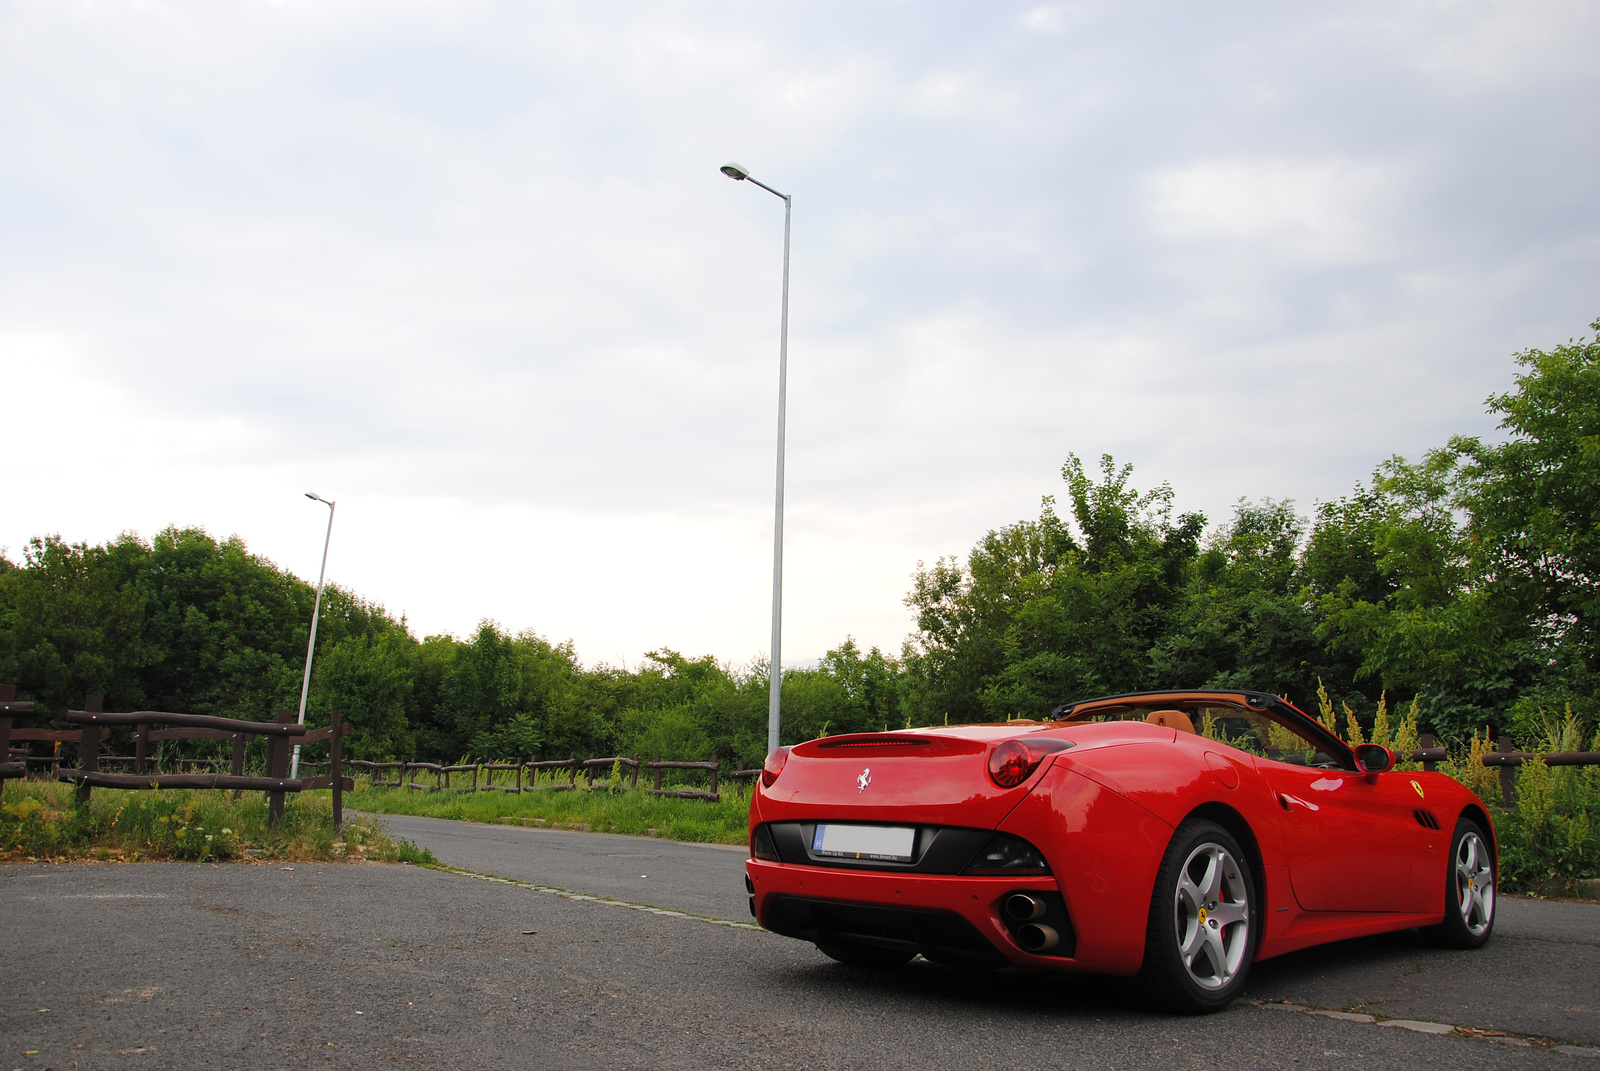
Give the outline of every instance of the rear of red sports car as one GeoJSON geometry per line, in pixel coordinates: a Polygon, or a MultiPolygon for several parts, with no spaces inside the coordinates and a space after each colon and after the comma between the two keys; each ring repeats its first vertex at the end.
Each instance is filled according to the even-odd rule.
{"type": "Polygon", "coordinates": [[[1050,724],[1025,722],[829,737],[772,753],[752,801],[747,878],[752,912],[767,929],[813,943],[838,961],[863,966],[893,966],[920,954],[932,962],[1138,975],[1138,988],[1158,1006],[1185,1012],[1218,1011],[1243,989],[1252,959],[1346,938],[1424,926],[1451,948],[1479,949],[1491,936],[1497,880],[1492,828],[1480,800],[1443,774],[1396,770],[1397,754],[1375,743],[1352,747],[1284,700],[1265,693],[1202,691],[1113,695],[1064,705],[1050,724]]]}
{"type": "Polygon", "coordinates": [[[1155,871],[1173,828],[1080,771],[1099,748],[1131,743],[1159,729],[1141,724],[1109,723],[1040,728],[1031,724],[950,728],[824,738],[773,753],[752,803],[748,881],[752,911],[763,927],[814,943],[833,958],[857,965],[894,964],[919,954],[950,965],[1006,965],[1125,974],[1139,969],[1155,871]],[[1073,881],[1061,881],[1059,865],[1071,858],[1073,881]]]}

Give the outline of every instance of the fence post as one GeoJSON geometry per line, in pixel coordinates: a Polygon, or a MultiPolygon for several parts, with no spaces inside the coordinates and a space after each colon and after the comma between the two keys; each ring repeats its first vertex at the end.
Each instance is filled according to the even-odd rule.
{"type": "MultiPolygon", "coordinates": [[[[79,743],[79,768],[82,773],[93,773],[98,771],[99,725],[90,724],[84,726],[79,743]]],[[[85,711],[89,713],[101,713],[103,709],[103,695],[87,695],[85,701],[85,711]]],[[[86,779],[80,781],[77,788],[76,799],[79,803],[88,803],[91,797],[92,788],[86,779]]]]}
{"type": "MultiPolygon", "coordinates": [[[[233,776],[243,776],[244,766],[245,749],[248,737],[243,732],[234,734],[231,738],[231,759],[230,770],[233,776]]],[[[242,795],[242,789],[234,789],[233,798],[238,800],[242,795]]]]}
{"type": "Polygon", "coordinates": [[[331,713],[330,759],[332,779],[331,789],[333,818],[336,834],[342,834],[342,802],[343,786],[341,737],[342,729],[342,716],[340,710],[334,709],[331,713]]]}
{"type": "MultiPolygon", "coordinates": [[[[7,763],[11,762],[9,737],[11,729],[11,718],[7,716],[0,716],[0,763],[7,763]]],[[[0,704],[9,704],[15,700],[16,686],[11,684],[0,684],[0,704]]],[[[0,790],[3,790],[4,779],[0,777],[0,790]]],[[[23,763],[24,777],[26,770],[26,759],[23,763]]]]}
{"type": "Polygon", "coordinates": [[[639,753],[632,754],[633,766],[631,789],[636,790],[638,781],[639,771],[639,753]]]}
{"type": "Polygon", "coordinates": [[[593,763],[594,756],[591,752],[585,765],[587,776],[587,785],[591,790],[594,784],[595,770],[593,763]]]}
{"type": "Polygon", "coordinates": [[[135,774],[141,774],[145,772],[146,734],[148,726],[144,724],[135,725],[134,738],[135,752],[134,756],[135,762],[135,774]]]}
{"type": "Polygon", "coordinates": [[[658,752],[655,767],[655,776],[654,783],[655,791],[660,792],[662,785],[662,769],[660,765],[662,755],[658,752]]]}
{"type": "Polygon", "coordinates": [[[521,760],[516,764],[515,776],[516,794],[522,794],[522,782],[523,764],[521,760]]]}
{"type": "MultiPolygon", "coordinates": [[[[7,764],[11,762],[10,747],[10,737],[12,718],[7,714],[0,716],[0,764],[7,764]]],[[[8,704],[15,700],[15,685],[0,684],[0,705],[9,710],[8,704]]],[[[22,776],[26,778],[26,758],[21,762],[22,776]]],[[[5,777],[0,776],[0,794],[3,794],[5,777]]]]}
{"type": "Polygon", "coordinates": [[[578,765],[578,761],[575,753],[570,753],[569,786],[575,787],[576,775],[578,765]]]}
{"type": "Polygon", "coordinates": [[[478,777],[481,764],[476,764],[473,768],[473,778],[471,792],[476,793],[478,790],[478,777]]]}
{"type": "Polygon", "coordinates": [[[711,760],[714,765],[711,770],[710,792],[713,797],[718,797],[718,775],[720,767],[720,761],[717,755],[713,754],[711,760]]]}
{"type": "MultiPolygon", "coordinates": [[[[268,748],[268,778],[285,779],[288,772],[289,745],[287,736],[277,735],[271,738],[268,748]]],[[[268,790],[267,795],[269,806],[268,827],[275,827],[281,824],[284,812],[285,794],[282,790],[268,790]]],[[[295,712],[283,707],[275,711],[277,724],[287,725],[294,720],[295,712]]]]}
{"type": "MultiPolygon", "coordinates": [[[[1500,772],[1502,799],[1502,805],[1513,810],[1516,806],[1516,767],[1510,766],[1502,766],[1500,772]]],[[[1511,736],[1501,736],[1498,742],[1498,750],[1503,753],[1513,752],[1515,748],[1511,736]]]]}
{"type": "MultiPolygon", "coordinates": [[[[1421,734],[1418,739],[1419,748],[1430,749],[1436,746],[1434,737],[1430,734],[1421,734]]],[[[1423,765],[1425,771],[1434,772],[1437,766],[1437,762],[1432,760],[1424,760],[1423,765]]]]}

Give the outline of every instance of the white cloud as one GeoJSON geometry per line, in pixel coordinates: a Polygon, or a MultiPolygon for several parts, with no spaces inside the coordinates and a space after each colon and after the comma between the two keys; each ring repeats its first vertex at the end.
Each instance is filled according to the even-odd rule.
{"type": "Polygon", "coordinates": [[[433,631],[468,632],[482,615],[576,641],[583,658],[624,661],[662,644],[742,661],[765,649],[782,204],[715,171],[731,157],[795,197],[786,652],[803,662],[846,635],[894,649],[911,624],[901,601],[916,560],[965,551],[985,529],[1034,513],[1069,451],[1135,461],[1142,485],[1171,479],[1183,505],[1222,517],[1239,494],[1325,498],[1343,492],[1389,452],[1416,453],[1456,430],[1486,430],[1480,400],[1509,382],[1511,350],[1569,337],[1596,315],[1596,73],[1568,59],[1593,22],[1584,8],[1542,7],[1524,33],[1496,6],[1311,9],[1181,5],[516,5],[471,4],[12,4],[0,14],[0,380],[8,422],[0,545],[48,531],[90,540],[177,522],[244,534],[256,549],[305,575],[315,572],[321,520],[303,490],[340,499],[330,574],[433,631]],[[1489,106],[1477,67],[1495,71],[1489,106]]]}
{"type": "Polygon", "coordinates": [[[1379,263],[1394,258],[1399,207],[1411,193],[1405,167],[1389,162],[1361,162],[1337,159],[1308,162],[1275,159],[1255,161],[1207,161],[1163,172],[1148,179],[1151,213],[1157,232],[1166,238],[1207,245],[1207,252],[1249,258],[1265,257],[1272,266],[1317,267],[1379,263]]]}

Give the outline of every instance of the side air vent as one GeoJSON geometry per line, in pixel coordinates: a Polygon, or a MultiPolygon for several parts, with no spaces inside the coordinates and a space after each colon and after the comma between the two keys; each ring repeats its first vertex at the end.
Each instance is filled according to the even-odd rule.
{"type": "Polygon", "coordinates": [[[1441,830],[1440,824],[1432,812],[1421,808],[1412,811],[1419,824],[1432,830],[1441,830]]]}

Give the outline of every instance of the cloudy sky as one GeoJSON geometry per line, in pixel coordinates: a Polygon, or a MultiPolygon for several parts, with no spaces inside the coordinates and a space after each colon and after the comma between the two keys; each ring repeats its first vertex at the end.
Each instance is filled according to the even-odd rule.
{"type": "Polygon", "coordinates": [[[632,663],[658,645],[743,663],[767,651],[782,202],[716,171],[730,158],[794,197],[785,663],[811,660],[848,635],[895,651],[911,625],[902,601],[917,561],[966,552],[983,531],[1036,513],[1068,453],[1132,462],[1140,487],[1170,480],[1180,505],[1223,521],[1238,497],[1292,497],[1304,511],[1346,492],[1388,454],[1416,455],[1454,433],[1492,433],[1482,399],[1511,385],[1511,352],[1579,336],[1600,313],[1600,8],[1591,3],[809,3],[141,2],[0,0],[0,542],[14,562],[34,534],[93,541],[176,523],[244,537],[254,550],[314,580],[326,514],[304,490],[339,500],[329,577],[405,615],[417,633],[468,633],[480,618],[574,642],[585,662],[632,663]]]}

